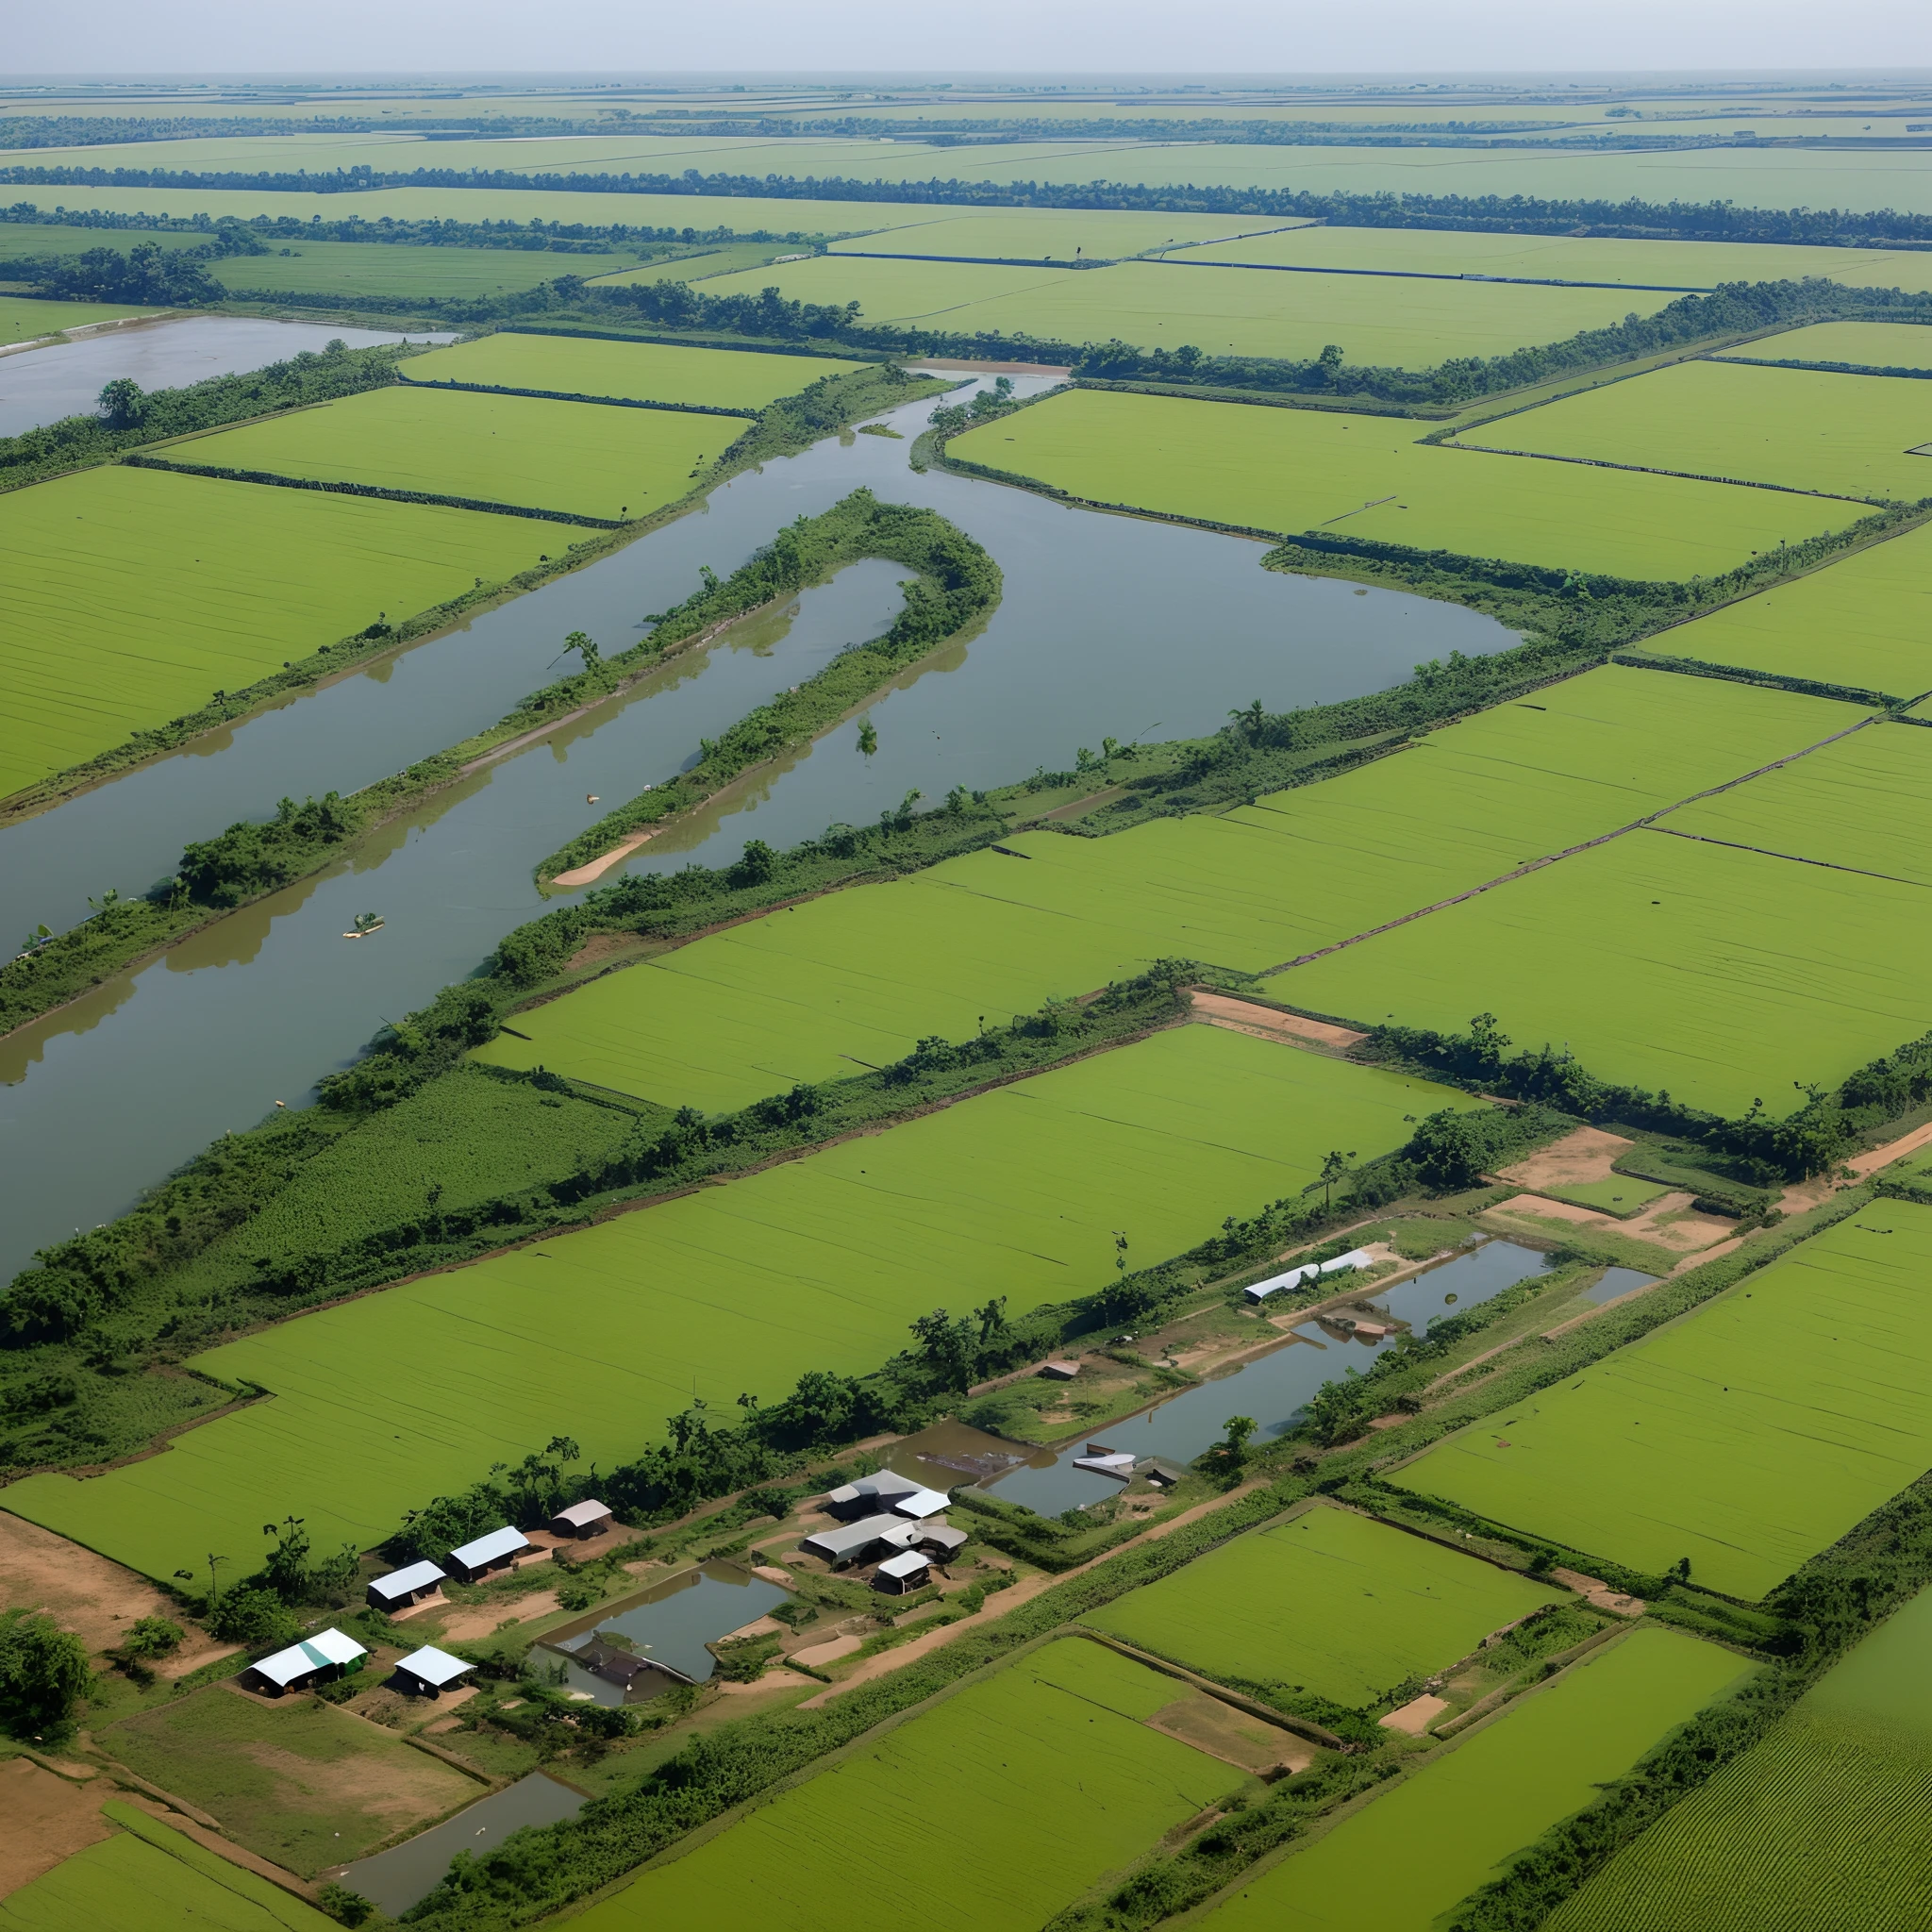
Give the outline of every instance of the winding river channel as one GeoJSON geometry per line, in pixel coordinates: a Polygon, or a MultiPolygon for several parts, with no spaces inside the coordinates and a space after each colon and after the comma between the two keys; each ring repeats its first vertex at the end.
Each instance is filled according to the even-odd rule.
{"type": "MultiPolygon", "coordinates": [[[[726,575],[791,518],[819,513],[858,486],[941,511],[986,546],[1005,573],[1005,597],[983,629],[908,671],[871,710],[878,749],[862,757],[850,723],[637,853],[630,870],[728,861],[751,836],[780,844],[876,815],[915,788],[935,801],[957,783],[984,788],[1071,762],[1079,744],[1204,733],[1256,696],[1274,709],[1386,689],[1428,658],[1504,649],[1515,637],[1491,620],[1447,603],[1260,570],[1261,543],[1059,505],[1020,490],[908,467],[908,452],[932,406],[922,402],[886,418],[902,440],[847,433],[720,486],[704,506],[592,565],[0,833],[0,905],[19,926],[73,924],[106,886],[137,892],[174,871],[182,846],[238,819],[268,817],[278,796],[355,791],[487,725],[558,674],[561,638],[581,627],[611,654],[644,635],[645,616],[690,594],[704,565],[726,575]]],[[[691,763],[699,741],[892,620],[900,567],[860,562],[782,610],[758,616],[547,739],[441,792],[360,842],[329,871],[219,922],[143,966],[0,1041],[0,1276],[26,1263],[35,1248],[111,1217],[213,1138],[310,1097],[319,1075],[347,1064],[379,1027],[475,969],[504,933],[544,909],[532,868],[616,802],[691,763]],[[378,940],[346,946],[340,937],[363,910],[388,921],[378,940]]]]}

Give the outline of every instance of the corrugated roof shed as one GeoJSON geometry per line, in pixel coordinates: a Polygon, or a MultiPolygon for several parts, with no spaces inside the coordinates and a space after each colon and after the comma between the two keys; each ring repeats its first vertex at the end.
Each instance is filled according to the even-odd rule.
{"type": "Polygon", "coordinates": [[[400,1660],[395,1668],[439,1689],[477,1667],[433,1646],[425,1645],[400,1660]]]}
{"type": "Polygon", "coordinates": [[[445,1580],[446,1573],[433,1562],[424,1560],[394,1573],[374,1579],[369,1586],[370,1590],[391,1601],[409,1595],[445,1580]]]}
{"type": "Polygon", "coordinates": [[[520,1530],[506,1525],[450,1552],[452,1562],[462,1568],[474,1569],[525,1550],[535,1548],[520,1530]]]}
{"type": "Polygon", "coordinates": [[[252,1669],[279,1688],[317,1671],[333,1666],[342,1666],[367,1655],[365,1648],[338,1629],[328,1628],[252,1665],[252,1669]]]}

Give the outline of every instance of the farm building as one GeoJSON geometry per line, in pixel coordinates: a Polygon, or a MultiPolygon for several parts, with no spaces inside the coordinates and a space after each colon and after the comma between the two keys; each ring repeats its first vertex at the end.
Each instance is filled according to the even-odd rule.
{"type": "Polygon", "coordinates": [[[922,1485],[890,1471],[882,1471],[832,1491],[826,1495],[825,1506],[827,1512],[842,1520],[856,1520],[879,1511],[893,1508],[900,1498],[921,1492],[922,1485]]]}
{"type": "Polygon", "coordinates": [[[1038,1374],[1044,1378],[1058,1380],[1072,1380],[1077,1377],[1081,1366],[1077,1360],[1055,1359],[1043,1363],[1038,1374]]]}
{"type": "Polygon", "coordinates": [[[930,1581],[930,1561],[924,1555],[916,1551],[908,1551],[888,1558],[879,1564],[874,1576],[874,1588],[889,1593],[908,1593],[924,1587],[930,1581]]]}
{"type": "Polygon", "coordinates": [[[264,1689],[275,1695],[336,1678],[359,1666],[367,1655],[365,1648],[332,1626],[257,1662],[243,1674],[244,1681],[254,1680],[249,1688],[264,1689]]]}
{"type": "Polygon", "coordinates": [[[1186,1474],[1184,1469],[1162,1458],[1149,1457],[1141,1458],[1134,1466],[1133,1474],[1145,1479],[1151,1486],[1161,1489],[1171,1488],[1181,1481],[1186,1474]]]}
{"type": "Polygon", "coordinates": [[[916,1537],[918,1525],[893,1514],[874,1513],[853,1523],[839,1524],[805,1538],[800,1546],[804,1553],[820,1557],[836,1568],[865,1559],[876,1547],[885,1546],[903,1551],[916,1537]]]}
{"type": "Polygon", "coordinates": [[[923,1519],[934,1516],[948,1507],[950,1498],[943,1492],[928,1489],[916,1489],[909,1493],[899,1497],[891,1505],[894,1514],[909,1519],[923,1519]]]}
{"type": "Polygon", "coordinates": [[[1374,1258],[1366,1250],[1357,1249],[1322,1263],[1305,1263],[1250,1286],[1242,1291],[1250,1302],[1259,1304],[1275,1292],[1292,1289],[1326,1276],[1371,1266],[1374,1258]]]}
{"type": "Polygon", "coordinates": [[[450,1552],[449,1561],[452,1570],[463,1582],[474,1583],[496,1571],[514,1567],[519,1558],[536,1553],[536,1548],[521,1531],[507,1525],[450,1552]]]}
{"type": "Polygon", "coordinates": [[[915,1548],[923,1550],[942,1562],[958,1555],[968,1541],[967,1532],[940,1523],[926,1522],[916,1525],[915,1548]]]}
{"type": "Polygon", "coordinates": [[[586,1539],[605,1533],[612,1518],[610,1507],[593,1499],[587,1499],[559,1511],[550,1519],[549,1528],[552,1534],[560,1538],[586,1539]]]}
{"type": "Polygon", "coordinates": [[[400,1660],[395,1667],[393,1687],[404,1693],[435,1697],[476,1667],[433,1646],[425,1645],[400,1660]]]}
{"type": "Polygon", "coordinates": [[[372,1580],[368,1587],[368,1601],[373,1607],[390,1612],[425,1601],[438,1592],[447,1574],[434,1563],[425,1560],[402,1570],[372,1580]]]}
{"type": "Polygon", "coordinates": [[[603,1635],[593,1634],[587,1640],[558,1648],[584,1671],[623,1690],[626,1702],[645,1699],[694,1682],[692,1678],[670,1665],[610,1642],[603,1635]]]}

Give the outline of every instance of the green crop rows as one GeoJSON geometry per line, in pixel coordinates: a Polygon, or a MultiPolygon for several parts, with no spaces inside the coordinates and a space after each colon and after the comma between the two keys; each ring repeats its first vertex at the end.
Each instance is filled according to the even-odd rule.
{"type": "Polygon", "coordinates": [[[1835,363],[1875,368],[1932,369],[1932,327],[1881,323],[1841,322],[1816,325],[1748,341],[1727,352],[1728,356],[1757,359],[1835,363]]]}
{"type": "Polygon", "coordinates": [[[1126,1594],[1085,1620],[1125,1641],[1226,1682],[1273,1690],[1307,1690],[1341,1705],[1365,1707],[1406,1680],[1447,1666],[1475,1649],[1485,1636],[1555,1600],[1562,1593],[1343,1509],[1319,1506],[1281,1525],[1241,1538],[1157,1583],[1126,1594]]]}
{"type": "Polygon", "coordinates": [[[781,396],[792,394],[821,377],[861,366],[843,360],[502,331],[474,341],[411,358],[404,372],[409,381],[463,383],[739,409],[760,409],[781,396]]]}
{"type": "Polygon", "coordinates": [[[1117,210],[1015,209],[985,214],[960,208],[945,219],[927,211],[915,222],[895,224],[888,234],[859,236],[832,245],[831,254],[860,253],[1064,263],[1079,258],[1103,261],[1141,255],[1177,243],[1224,245],[1216,239],[1260,235],[1300,225],[1279,218],[1143,213],[1117,210]]]}
{"type": "Polygon", "coordinates": [[[1125,1231],[1134,1265],[1148,1265],[1193,1246],[1230,1213],[1246,1213],[1310,1183],[1331,1145],[1383,1153],[1408,1138],[1405,1119],[1464,1101],[1442,1089],[1204,1026],[1186,1026],[768,1171],[273,1327],[196,1358],[196,1368],[225,1382],[272,1389],[275,1397],[182,1436],[163,1454],[86,1481],[41,1474],[8,1488],[8,1508],[160,1577],[206,1548],[240,1547],[265,1518],[293,1510],[321,1547],[385,1538],[406,1511],[560,1429],[607,1464],[660,1438],[661,1418],[698,1398],[727,1409],[741,1391],[775,1399],[809,1369],[859,1373],[906,1344],[908,1323],[940,1302],[957,1310],[1003,1293],[1015,1313],[1098,1290],[1111,1275],[1115,1229],[1125,1231]],[[352,1486],[335,1476],[346,1457],[358,1472],[352,1486]]]}
{"type": "MultiPolygon", "coordinates": [[[[744,425],[731,418],[619,408],[516,396],[444,393],[405,386],[375,391],[253,425],[166,444],[158,454],[175,462],[359,485],[611,519],[637,518],[687,493],[694,478],[743,433],[744,425]]],[[[543,547],[560,551],[561,539],[543,547]]]]}
{"type": "Polygon", "coordinates": [[[239,291],[292,294],[310,292],[414,296],[475,300],[524,291],[563,275],[595,274],[599,268],[637,257],[568,257],[542,250],[305,241],[294,243],[291,253],[232,257],[210,264],[210,274],[226,288],[239,291]]]}
{"type": "Polygon", "coordinates": [[[1489,1518],[1654,1574],[1689,1557],[1693,1579],[1726,1594],[1757,1599],[1932,1464],[1932,1313],[1918,1287],[1932,1262],[1932,1209],[1882,1200],[1824,1233],[1696,1314],[1486,1423],[1463,1431],[1401,1470],[1402,1486],[1448,1498],[1489,1518]]]}
{"type": "Polygon", "coordinates": [[[682,1921],[730,1920],[747,1897],[783,1898],[788,1924],[821,1927],[840,1923],[857,1900],[881,1901],[916,1883],[920,1923],[948,1932],[1030,1932],[1107,1873],[1129,1862],[1168,1831],[1242,1782],[1234,1769],[1147,1725],[1144,1721],[1185,1693],[1182,1686],[1090,1641],[1059,1641],[855,1748],[809,1779],[686,1854],[658,1864],[583,1916],[584,1932],[607,1932],[682,1921]]]}
{"type": "MultiPolygon", "coordinates": [[[[1846,525],[1859,515],[1857,507],[1813,497],[1582,465],[1536,462],[1417,442],[1428,425],[1390,418],[1076,390],[955,440],[950,450],[974,462],[1030,477],[1076,496],[1289,536],[1311,531],[1652,580],[1721,573],[1765,550],[1846,525]]],[[[1225,278],[1204,275],[1197,278],[1213,288],[1225,278]]]]}
{"type": "Polygon", "coordinates": [[[10,697],[0,741],[0,797],[114,747],[134,732],[207,705],[214,689],[236,690],[374,622],[383,610],[392,623],[469,590],[477,576],[501,581],[563,546],[558,533],[528,520],[115,468],[94,470],[9,495],[0,536],[0,573],[8,588],[0,631],[0,673],[10,697]]]}
{"type": "Polygon", "coordinates": [[[1546,1690],[1516,1701],[1497,1719],[1307,1847],[1265,1870],[1202,1920],[1217,1932],[1309,1932],[1344,1925],[1373,1926],[1375,1932],[1429,1932],[1457,1902],[1491,1878],[1511,1855],[1598,1797],[1600,1786],[1614,1778],[1740,1676],[1740,1658],[1727,1651],[1664,1629],[1648,1626],[1598,1652],[1546,1690]]]}

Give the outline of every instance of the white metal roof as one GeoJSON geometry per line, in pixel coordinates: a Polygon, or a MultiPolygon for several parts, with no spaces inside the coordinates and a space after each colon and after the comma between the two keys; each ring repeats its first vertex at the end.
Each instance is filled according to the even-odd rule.
{"type": "Polygon", "coordinates": [[[948,1550],[958,1550],[969,1540],[966,1532],[941,1523],[924,1523],[915,1527],[918,1541],[935,1543],[948,1550]]]}
{"type": "Polygon", "coordinates": [[[568,1522],[578,1528],[608,1517],[613,1513],[608,1506],[593,1499],[587,1499],[556,1512],[553,1520],[568,1522]]]}
{"type": "Polygon", "coordinates": [[[949,1498],[945,1493],[928,1489],[917,1489],[896,1499],[893,1507],[897,1513],[909,1518],[925,1518],[939,1513],[948,1507],[949,1498]]]}
{"type": "Polygon", "coordinates": [[[329,1628],[257,1662],[252,1669],[280,1687],[320,1669],[350,1663],[367,1654],[365,1648],[337,1629],[329,1628]]]}
{"type": "Polygon", "coordinates": [[[1311,1264],[1306,1267],[1297,1267],[1250,1286],[1243,1291],[1250,1300],[1259,1301],[1274,1292],[1298,1286],[1305,1277],[1317,1272],[1311,1264]]]}
{"type": "Polygon", "coordinates": [[[907,1577],[929,1566],[927,1557],[915,1551],[908,1551],[889,1558],[879,1564],[878,1574],[898,1578],[907,1577]]]}
{"type": "Polygon", "coordinates": [[[1130,1454],[1112,1453],[1074,1457],[1074,1466],[1113,1476],[1125,1477],[1131,1474],[1136,1458],[1130,1454]]]}
{"type": "Polygon", "coordinates": [[[394,1573],[374,1579],[370,1587],[381,1594],[391,1598],[408,1594],[444,1580],[447,1573],[432,1562],[424,1560],[394,1573]]]}
{"type": "Polygon", "coordinates": [[[843,1555],[879,1540],[886,1533],[905,1526],[902,1519],[880,1512],[849,1524],[832,1525],[805,1539],[803,1547],[843,1555]]]}
{"type": "Polygon", "coordinates": [[[1357,1269],[1373,1265],[1373,1258],[1366,1249],[1356,1249],[1322,1264],[1320,1272],[1324,1274],[1341,1271],[1357,1269]]]}
{"type": "Polygon", "coordinates": [[[473,1670],[475,1666],[433,1646],[425,1645],[400,1660],[397,1669],[408,1673],[421,1680],[440,1687],[473,1670]]]}
{"type": "Polygon", "coordinates": [[[473,1568],[518,1551],[534,1547],[524,1534],[513,1527],[505,1526],[452,1551],[451,1560],[461,1567],[473,1568]]]}

